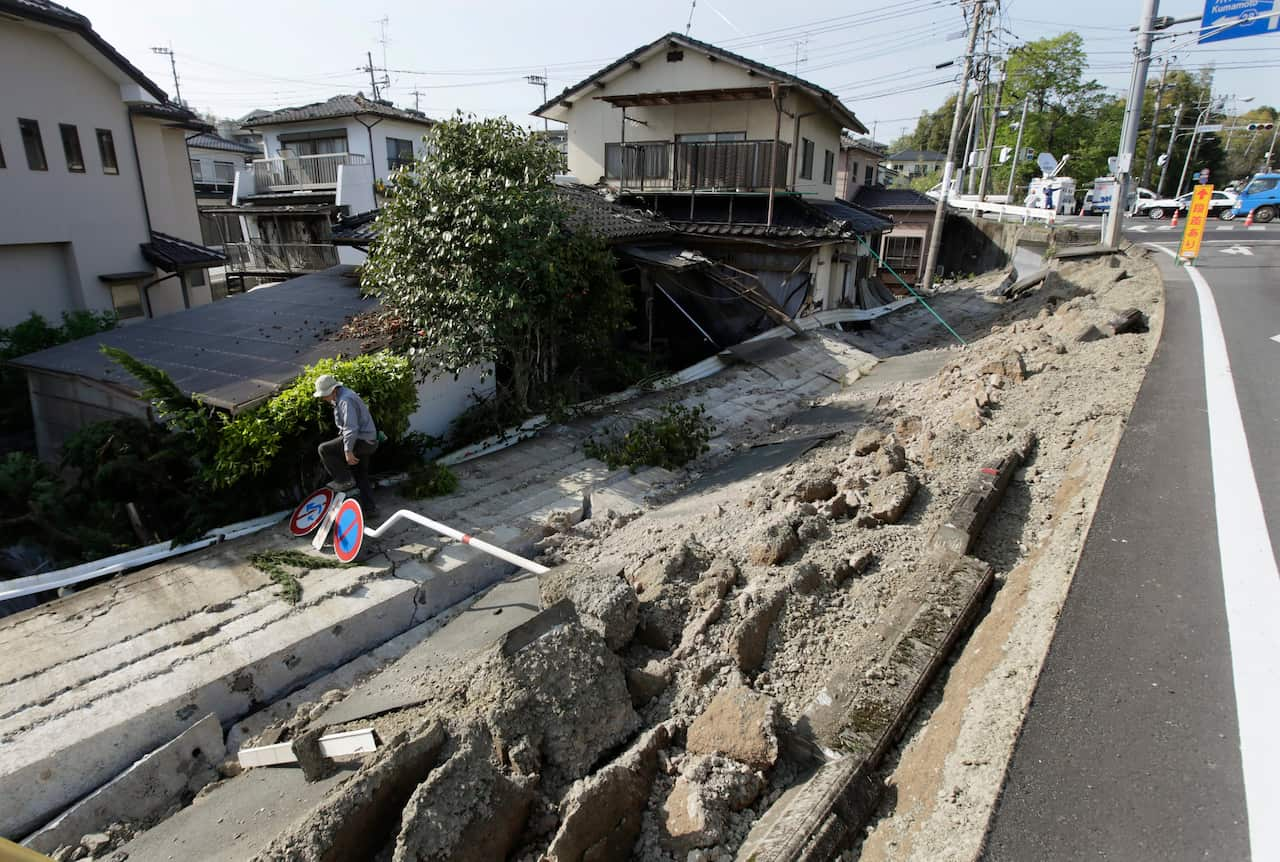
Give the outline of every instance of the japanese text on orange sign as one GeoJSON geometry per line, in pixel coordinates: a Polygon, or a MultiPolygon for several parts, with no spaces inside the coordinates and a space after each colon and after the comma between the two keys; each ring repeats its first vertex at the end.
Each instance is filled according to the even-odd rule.
{"type": "Polygon", "coordinates": [[[1206,222],[1213,190],[1213,185],[1200,185],[1195,187],[1179,253],[1180,257],[1186,259],[1196,258],[1199,252],[1206,222]]]}

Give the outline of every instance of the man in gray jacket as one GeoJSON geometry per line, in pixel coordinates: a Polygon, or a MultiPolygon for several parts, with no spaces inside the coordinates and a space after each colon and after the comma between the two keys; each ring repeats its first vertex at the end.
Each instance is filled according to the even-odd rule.
{"type": "Polygon", "coordinates": [[[324,374],[317,378],[314,395],[333,405],[335,422],[340,436],[319,445],[318,450],[321,460],[332,479],[327,486],[336,491],[346,491],[354,487],[359,487],[362,509],[367,516],[377,514],[377,508],[369,478],[370,458],[377,448],[378,433],[368,408],[358,394],[346,387],[331,374],[324,374]]]}

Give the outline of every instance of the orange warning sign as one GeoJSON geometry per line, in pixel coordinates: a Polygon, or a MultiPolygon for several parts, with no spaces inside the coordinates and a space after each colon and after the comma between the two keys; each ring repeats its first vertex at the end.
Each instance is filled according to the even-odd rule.
{"type": "Polygon", "coordinates": [[[1213,185],[1197,185],[1194,191],[1178,257],[1190,260],[1198,256],[1203,236],[1213,190],[1213,185]]]}

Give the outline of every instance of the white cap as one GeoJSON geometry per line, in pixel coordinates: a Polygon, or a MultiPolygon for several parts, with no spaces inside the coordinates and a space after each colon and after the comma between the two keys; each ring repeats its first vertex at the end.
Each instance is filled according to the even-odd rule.
{"type": "Polygon", "coordinates": [[[324,398],[329,396],[338,386],[342,385],[333,374],[322,374],[316,379],[314,397],[319,398],[324,398]]]}

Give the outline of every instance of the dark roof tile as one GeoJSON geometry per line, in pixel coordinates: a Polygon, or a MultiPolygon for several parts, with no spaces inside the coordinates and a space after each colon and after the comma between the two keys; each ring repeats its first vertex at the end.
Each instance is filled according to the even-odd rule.
{"type": "Polygon", "coordinates": [[[220,265],[226,262],[225,255],[199,244],[153,230],[151,234],[151,242],[140,246],[145,259],[163,271],[172,272],[195,268],[204,268],[220,265]]]}
{"type": "Polygon", "coordinates": [[[240,153],[246,155],[262,155],[263,152],[261,148],[226,139],[214,133],[209,132],[196,135],[187,139],[188,146],[209,149],[240,153]]]}
{"type": "Polygon", "coordinates": [[[255,128],[321,119],[363,115],[374,115],[427,125],[434,125],[435,121],[418,112],[397,108],[390,104],[366,98],[361,94],[350,95],[342,94],[324,101],[296,107],[285,108],[274,111],[251,114],[242,121],[246,127],[255,128]]]}
{"type": "Polygon", "coordinates": [[[886,188],[878,186],[863,186],[853,200],[858,206],[876,210],[909,209],[922,209],[935,210],[936,200],[913,189],[886,188]]]}

